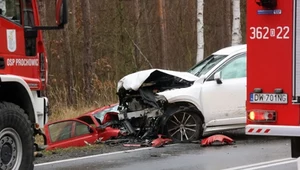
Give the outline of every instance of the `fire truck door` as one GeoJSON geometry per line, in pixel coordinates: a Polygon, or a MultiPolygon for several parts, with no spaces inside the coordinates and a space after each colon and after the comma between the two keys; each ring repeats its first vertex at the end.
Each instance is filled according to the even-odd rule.
{"type": "MultiPolygon", "coordinates": [[[[4,57],[8,59],[13,57],[14,56],[24,56],[24,30],[22,24],[21,18],[20,17],[21,9],[19,0],[1,0],[2,2],[0,6],[2,13],[0,16],[0,57],[4,57]]],[[[11,64],[15,64],[12,60],[8,60],[7,65],[11,64]]]]}

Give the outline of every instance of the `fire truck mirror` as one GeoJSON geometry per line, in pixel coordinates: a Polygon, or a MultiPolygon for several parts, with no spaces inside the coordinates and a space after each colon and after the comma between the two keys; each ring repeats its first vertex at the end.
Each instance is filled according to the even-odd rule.
{"type": "Polygon", "coordinates": [[[67,19],[68,15],[67,8],[67,1],[65,0],[56,0],[56,22],[57,26],[62,27],[66,24],[67,24],[67,19]]]}
{"type": "Polygon", "coordinates": [[[277,7],[277,0],[256,0],[256,2],[258,5],[263,7],[264,8],[269,9],[273,9],[277,7]]]}

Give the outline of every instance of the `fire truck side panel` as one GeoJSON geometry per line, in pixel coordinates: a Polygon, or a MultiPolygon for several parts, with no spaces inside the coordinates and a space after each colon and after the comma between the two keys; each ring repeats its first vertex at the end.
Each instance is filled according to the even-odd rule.
{"type": "Polygon", "coordinates": [[[293,10],[293,0],[277,0],[277,7],[273,14],[266,14],[268,11],[257,5],[255,1],[252,1],[247,1],[247,96],[246,105],[247,111],[258,109],[265,110],[273,110],[277,113],[275,122],[271,123],[257,123],[247,120],[246,133],[249,134],[254,134],[264,133],[264,135],[273,134],[271,133],[281,134],[281,132],[272,131],[272,125],[278,125],[299,126],[299,105],[292,104],[293,96],[293,86],[291,82],[293,81],[293,10]],[[254,89],[262,89],[262,93],[274,93],[275,89],[282,89],[287,95],[287,103],[276,104],[270,103],[250,103],[250,93],[254,93],[254,89]],[[266,129],[260,128],[261,127],[266,127],[266,129]]]}

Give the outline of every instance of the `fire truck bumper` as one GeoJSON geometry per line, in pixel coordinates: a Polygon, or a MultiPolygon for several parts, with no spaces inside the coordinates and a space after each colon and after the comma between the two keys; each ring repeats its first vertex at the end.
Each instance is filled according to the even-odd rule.
{"type": "Polygon", "coordinates": [[[288,136],[295,137],[300,136],[300,126],[287,126],[269,125],[246,125],[245,131],[247,135],[254,135],[271,136],[288,136]]]}

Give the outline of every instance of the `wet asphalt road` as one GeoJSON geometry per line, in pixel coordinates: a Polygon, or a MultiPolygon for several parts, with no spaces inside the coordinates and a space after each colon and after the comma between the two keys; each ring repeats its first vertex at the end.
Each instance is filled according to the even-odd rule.
{"type": "MultiPolygon", "coordinates": [[[[229,169],[235,167],[286,158],[290,158],[290,140],[285,138],[265,137],[238,135],[232,135],[230,136],[236,140],[236,145],[218,146],[202,147],[198,144],[177,144],[171,145],[161,148],[143,148],[141,150],[130,152],[122,152],[115,154],[107,154],[98,156],[94,156],[86,159],[60,162],[45,164],[36,165],[35,169],[38,170],[54,169],[61,170],[80,170],[85,169],[96,170],[100,169],[115,170],[137,170],[141,169],[146,170],[182,170],[186,169],[193,170],[217,170],[229,168],[229,169]]],[[[281,164],[270,167],[267,165],[257,169],[267,170],[272,169],[289,169],[293,170],[297,168],[296,163],[293,159],[291,163],[281,164]]]]}

